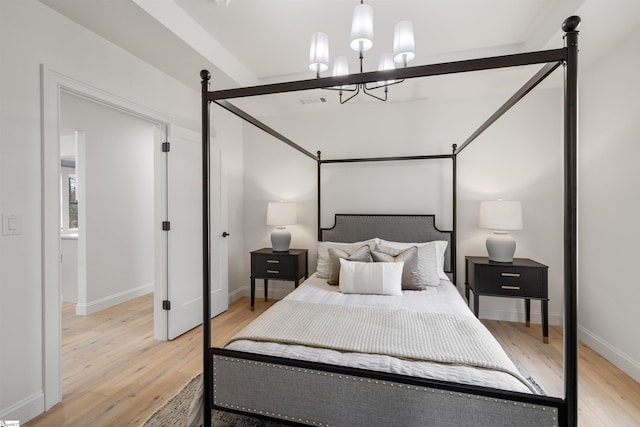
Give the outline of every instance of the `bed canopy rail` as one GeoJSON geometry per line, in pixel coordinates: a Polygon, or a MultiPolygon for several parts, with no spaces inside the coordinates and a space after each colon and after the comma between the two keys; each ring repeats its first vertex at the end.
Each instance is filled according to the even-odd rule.
{"type": "MultiPolygon", "coordinates": [[[[204,69],[201,73],[202,113],[203,247],[203,371],[205,412],[204,427],[211,426],[211,408],[243,413],[242,408],[218,407],[213,398],[213,375],[214,363],[241,362],[260,359],[259,364],[270,363],[292,373],[313,370],[326,373],[339,371],[343,374],[375,377],[381,374],[353,368],[338,368],[317,363],[302,362],[291,359],[280,359],[258,356],[211,347],[210,308],[209,174],[210,102],[215,103],[318,162],[318,186],[320,182],[320,166],[324,163],[333,163],[451,158],[455,172],[457,155],[507,111],[557,68],[564,64],[564,325],[564,399],[539,396],[520,396],[516,393],[426,380],[418,380],[422,386],[439,390],[454,389],[456,394],[469,392],[469,396],[488,396],[492,399],[552,407],[555,414],[554,424],[564,426],[578,426],[578,394],[577,285],[577,130],[578,123],[577,96],[578,35],[579,16],[571,16],[564,21],[562,29],[565,33],[565,48],[411,67],[392,70],[368,72],[336,77],[330,77],[215,91],[209,91],[210,73],[204,69]],[[530,65],[544,64],[542,68],[468,138],[458,146],[453,145],[453,153],[445,155],[323,160],[319,151],[314,155],[276,131],[230,103],[229,99],[297,91],[386,80],[414,78],[530,65]]],[[[453,173],[453,240],[456,234],[457,175],[453,173]]],[[[385,375],[386,381],[406,384],[407,379],[397,375],[385,375]]],[[[270,415],[252,414],[259,417],[276,418],[270,415]]],[[[290,424],[298,424],[293,420],[283,420],[290,424]]],[[[295,381],[289,385],[295,387],[295,381]]]]}
{"type": "Polygon", "coordinates": [[[384,157],[364,158],[336,159],[322,160],[321,161],[322,164],[349,163],[368,162],[394,161],[417,160],[445,159],[450,159],[454,156],[451,154],[444,154],[440,155],[429,155],[407,156],[384,157]]]}
{"type": "Polygon", "coordinates": [[[375,71],[332,77],[325,77],[296,81],[270,84],[230,89],[208,92],[208,101],[213,101],[256,96],[317,89],[328,87],[368,83],[377,81],[407,79],[486,70],[558,62],[564,61],[566,56],[565,48],[540,51],[442,63],[408,67],[382,71],[375,71]]]}
{"type": "MultiPolygon", "coordinates": [[[[320,160],[310,152],[233,104],[228,100],[239,98],[267,95],[365,83],[376,81],[406,79],[522,66],[540,64],[546,64],[467,139],[454,151],[454,155],[459,153],[501,116],[512,107],[559,66],[565,62],[566,49],[549,50],[499,56],[418,66],[389,70],[367,72],[342,76],[327,77],[214,91],[207,91],[206,98],[241,118],[302,153],[310,158],[320,160]]],[[[353,159],[341,159],[323,160],[322,163],[352,162],[359,161],[382,161],[438,158],[430,154],[429,156],[417,156],[353,159]]],[[[208,71],[202,70],[201,79],[208,82],[211,76],[208,71]]]]}

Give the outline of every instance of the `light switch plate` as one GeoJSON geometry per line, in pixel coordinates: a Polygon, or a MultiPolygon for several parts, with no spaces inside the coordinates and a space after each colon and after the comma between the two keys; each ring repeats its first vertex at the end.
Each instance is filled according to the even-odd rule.
{"type": "Polygon", "coordinates": [[[3,213],[2,218],[3,216],[3,235],[7,236],[10,235],[18,235],[22,234],[22,221],[21,214],[17,213],[3,213]]]}

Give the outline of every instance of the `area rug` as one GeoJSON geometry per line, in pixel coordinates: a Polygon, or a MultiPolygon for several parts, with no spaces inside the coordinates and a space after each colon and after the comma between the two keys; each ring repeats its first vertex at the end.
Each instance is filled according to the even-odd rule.
{"type": "MultiPolygon", "coordinates": [[[[175,396],[170,399],[160,408],[153,413],[144,423],[141,427],[157,427],[180,426],[186,426],[187,422],[190,405],[201,380],[202,374],[199,374],[190,380],[175,396]]],[[[229,413],[218,411],[212,411],[212,425],[216,427],[284,427],[285,425],[280,423],[229,413]]]]}

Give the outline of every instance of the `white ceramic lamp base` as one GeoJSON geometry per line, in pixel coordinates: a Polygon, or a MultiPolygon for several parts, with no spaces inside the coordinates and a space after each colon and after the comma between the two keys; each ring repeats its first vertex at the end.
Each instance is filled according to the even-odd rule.
{"type": "Polygon", "coordinates": [[[273,251],[282,252],[289,251],[291,238],[291,233],[283,227],[277,227],[271,234],[271,239],[272,247],[273,251]]]}
{"type": "Polygon", "coordinates": [[[513,237],[506,232],[501,232],[497,231],[486,239],[486,245],[490,261],[499,262],[512,262],[516,247],[516,243],[513,237]]]}

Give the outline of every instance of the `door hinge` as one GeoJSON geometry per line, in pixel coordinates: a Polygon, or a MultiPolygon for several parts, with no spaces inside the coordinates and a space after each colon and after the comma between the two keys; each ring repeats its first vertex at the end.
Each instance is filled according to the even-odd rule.
{"type": "Polygon", "coordinates": [[[163,310],[170,310],[171,308],[171,304],[169,300],[163,300],[162,302],[162,306],[163,310]]]}
{"type": "Polygon", "coordinates": [[[165,231],[169,231],[170,229],[170,222],[168,221],[163,221],[162,224],[162,230],[165,231]]]}
{"type": "Polygon", "coordinates": [[[162,143],[162,152],[170,152],[170,144],[169,142],[166,142],[162,143]]]}

